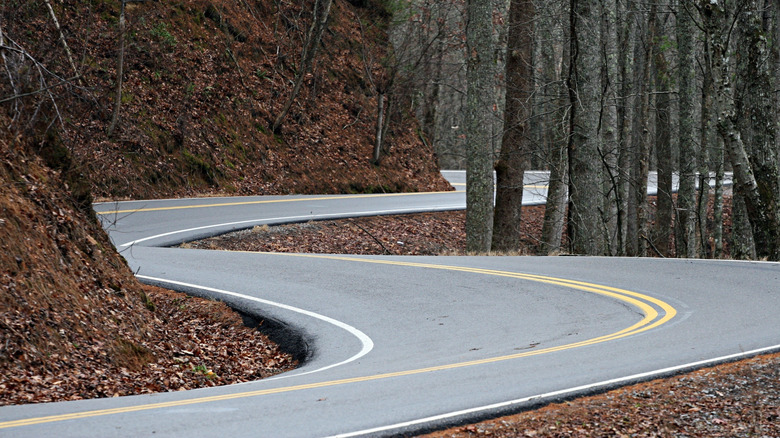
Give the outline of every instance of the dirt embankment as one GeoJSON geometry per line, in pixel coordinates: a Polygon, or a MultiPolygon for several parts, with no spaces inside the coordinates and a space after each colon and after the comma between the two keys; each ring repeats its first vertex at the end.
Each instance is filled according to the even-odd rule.
{"type": "Polygon", "coordinates": [[[127,3],[123,83],[118,126],[110,137],[107,133],[117,92],[120,1],[54,2],[21,0],[0,5],[3,74],[0,80],[0,368],[0,404],[34,402],[183,389],[259,378],[294,366],[294,360],[241,323],[241,319],[221,305],[173,295],[139,285],[98,224],[90,207],[93,198],[142,198],[205,194],[260,194],[438,190],[450,187],[438,174],[432,150],[419,137],[417,127],[399,103],[391,111],[386,156],[379,166],[370,163],[376,118],[376,82],[367,80],[366,72],[381,81],[387,15],[376,1],[336,1],[314,67],[282,128],[272,133],[269,127],[291,89],[314,2],[205,0],[127,3]]]}
{"type": "Polygon", "coordinates": [[[295,360],[254,330],[243,326],[241,318],[221,303],[196,299],[138,284],[99,226],[90,208],[71,193],[67,167],[56,171],[18,144],[13,149],[0,139],[0,344],[0,405],[114,396],[185,389],[257,379],[295,367],[295,360]]]}

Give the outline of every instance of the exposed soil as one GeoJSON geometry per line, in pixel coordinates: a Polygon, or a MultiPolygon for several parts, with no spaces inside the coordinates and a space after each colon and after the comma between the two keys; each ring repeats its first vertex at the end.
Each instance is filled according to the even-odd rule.
{"type": "Polygon", "coordinates": [[[89,203],[83,204],[68,189],[68,169],[53,171],[19,145],[15,150],[0,139],[0,344],[0,405],[81,399],[187,389],[253,380],[294,368],[294,360],[254,329],[245,327],[242,318],[222,303],[194,298],[138,284],[99,226],[89,203]]]}

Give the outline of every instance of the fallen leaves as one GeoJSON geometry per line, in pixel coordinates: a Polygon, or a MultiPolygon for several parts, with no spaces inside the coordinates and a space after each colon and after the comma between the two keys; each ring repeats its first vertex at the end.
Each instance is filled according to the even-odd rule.
{"type": "MultiPolygon", "coordinates": [[[[513,416],[434,433],[430,437],[589,437],[594,436],[639,437],[780,436],[780,353],[703,370],[673,378],[631,386],[600,395],[574,400],[513,416]]],[[[265,226],[187,244],[188,247],[268,251],[381,254],[386,250],[394,254],[434,254],[462,252],[464,246],[463,213],[452,213],[394,216],[279,226],[265,226]]],[[[528,247],[540,237],[542,208],[524,208],[524,232],[528,247]]]]}
{"type": "Polygon", "coordinates": [[[773,354],[697,371],[676,377],[629,386],[602,394],[550,405],[540,409],[484,422],[432,433],[424,436],[431,438],[458,438],[478,436],[507,437],[580,437],[603,436],[628,437],[706,437],[717,436],[740,437],[760,436],[771,437],[780,436],[780,424],[777,420],[780,412],[780,354],[773,354]]]}
{"type": "Polygon", "coordinates": [[[112,397],[143,393],[184,390],[260,379],[296,367],[295,361],[256,330],[244,326],[241,317],[222,303],[190,297],[161,289],[146,287],[146,294],[155,302],[157,322],[151,325],[146,337],[137,345],[127,343],[127,348],[140,355],[142,363],[123,367],[115,356],[110,359],[100,344],[79,346],[72,354],[48,354],[45,360],[18,360],[12,369],[6,368],[0,380],[0,404],[32,403],[89,398],[112,397]]]}

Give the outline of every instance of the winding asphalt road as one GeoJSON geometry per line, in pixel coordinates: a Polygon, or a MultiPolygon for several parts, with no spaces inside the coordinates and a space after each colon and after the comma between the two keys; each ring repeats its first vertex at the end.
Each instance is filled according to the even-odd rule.
{"type": "MultiPolygon", "coordinates": [[[[299,370],[261,381],[193,391],[0,408],[0,437],[68,436],[311,437],[403,434],[507,412],[723,360],[780,349],[780,263],[585,257],[406,257],[295,255],[206,251],[164,247],[191,239],[260,224],[411,211],[462,209],[465,202],[463,192],[388,195],[248,197],[124,202],[96,206],[113,240],[143,281],[220,299],[244,311],[265,315],[283,334],[297,333],[301,352],[309,357],[299,370]]],[[[543,178],[530,174],[527,200],[533,191],[544,197],[543,178]]],[[[458,173],[447,176],[457,183],[458,173]]]]}

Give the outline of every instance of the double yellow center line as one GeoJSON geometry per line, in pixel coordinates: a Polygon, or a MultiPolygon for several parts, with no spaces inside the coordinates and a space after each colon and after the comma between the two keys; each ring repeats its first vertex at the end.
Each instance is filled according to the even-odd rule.
{"type": "Polygon", "coordinates": [[[276,253],[271,255],[325,259],[349,262],[378,264],[414,268],[442,270],[512,278],[563,287],[604,296],[626,303],[636,308],[644,315],[642,319],[631,326],[610,334],[568,344],[507,355],[416,369],[349,378],[275,388],[249,391],[214,396],[198,397],[182,400],[64,414],[39,417],[10,421],[0,423],[0,429],[87,418],[216,402],[356,383],[373,381],[487,364],[562,351],[615,340],[651,330],[671,320],[678,313],[672,306],[665,302],[650,296],[622,289],[585,282],[532,274],[467,267],[398,261],[394,260],[308,254],[286,254],[276,253]]]}

